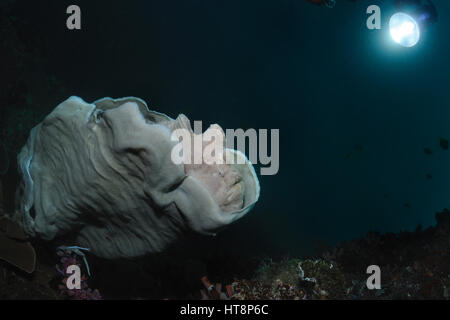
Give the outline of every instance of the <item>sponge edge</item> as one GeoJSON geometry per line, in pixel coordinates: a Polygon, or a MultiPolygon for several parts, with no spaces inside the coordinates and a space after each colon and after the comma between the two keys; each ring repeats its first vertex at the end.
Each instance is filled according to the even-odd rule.
{"type": "Polygon", "coordinates": [[[130,97],[118,99],[103,98],[90,105],[77,97],[71,97],[62,103],[38,125],[31,132],[27,143],[19,155],[18,159],[21,181],[17,194],[17,207],[14,217],[22,226],[28,235],[50,241],[59,236],[70,236],[77,245],[90,248],[93,254],[107,258],[133,257],[162,251],[175,242],[186,232],[194,231],[206,234],[214,234],[227,225],[241,218],[251,210],[258,199],[260,190],[258,179],[252,165],[244,155],[236,150],[226,149],[226,153],[242,160],[241,164],[231,164],[234,173],[240,176],[243,194],[240,205],[224,211],[206,185],[200,180],[186,172],[183,164],[177,165],[171,161],[171,150],[176,142],[171,139],[171,132],[178,127],[190,127],[189,120],[182,114],[175,120],[164,114],[149,110],[145,102],[138,98],[130,97]]]}

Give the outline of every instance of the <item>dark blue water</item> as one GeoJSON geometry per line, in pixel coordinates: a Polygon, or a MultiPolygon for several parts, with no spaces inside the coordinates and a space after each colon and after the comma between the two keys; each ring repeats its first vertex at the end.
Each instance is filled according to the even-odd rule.
{"type": "MultiPolygon", "coordinates": [[[[23,2],[30,9],[22,12],[35,24],[47,53],[45,67],[72,93],[90,102],[104,96],[138,96],[149,102],[151,108],[175,116],[182,112],[192,120],[202,120],[207,124],[218,122],[224,128],[280,129],[280,169],[278,175],[261,177],[261,198],[253,213],[223,233],[224,240],[237,247],[248,246],[249,250],[275,250],[297,254],[310,252],[315,239],[320,238],[333,242],[356,237],[370,230],[383,232],[415,229],[418,224],[429,225],[434,222],[434,213],[450,205],[450,152],[440,149],[439,136],[450,138],[450,58],[449,24],[450,2],[434,1],[440,15],[440,21],[426,30],[418,46],[408,49],[398,47],[389,39],[387,22],[394,9],[390,1],[338,1],[335,9],[318,8],[300,0],[238,0],[130,1],[78,1],[83,15],[82,31],[68,32],[65,28],[65,9],[71,1],[23,2]],[[382,11],[382,31],[369,31],[366,27],[366,6],[379,3],[382,11]],[[424,147],[432,148],[431,156],[424,153],[424,147]]],[[[55,94],[55,105],[63,99],[55,94]]]]}

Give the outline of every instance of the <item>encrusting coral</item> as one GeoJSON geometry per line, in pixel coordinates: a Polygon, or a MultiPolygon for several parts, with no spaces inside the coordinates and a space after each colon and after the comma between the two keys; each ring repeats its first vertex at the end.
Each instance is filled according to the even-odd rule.
{"type": "Polygon", "coordinates": [[[424,230],[419,226],[414,232],[386,233],[370,232],[362,238],[339,244],[322,255],[311,259],[284,259],[279,262],[273,262],[269,259],[262,260],[260,268],[252,279],[235,279],[231,286],[233,294],[230,299],[273,299],[277,300],[324,299],[434,299],[449,300],[450,276],[450,210],[445,209],[435,215],[437,224],[424,230]],[[381,289],[371,290],[367,287],[368,274],[366,272],[367,267],[374,264],[382,266],[381,289]]]}
{"type": "Polygon", "coordinates": [[[61,281],[58,286],[59,292],[59,297],[64,299],[73,300],[98,300],[102,299],[102,298],[98,289],[94,289],[89,288],[87,276],[84,273],[81,277],[81,289],[69,289],[67,285],[68,277],[67,270],[69,266],[77,265],[81,269],[82,263],[79,262],[77,255],[73,251],[58,249],[57,254],[60,258],[60,263],[56,265],[56,269],[61,277],[61,281]]]}
{"type": "Polygon", "coordinates": [[[247,300],[294,300],[327,299],[339,299],[344,297],[345,291],[345,279],[341,271],[331,263],[321,259],[313,260],[285,259],[278,263],[271,263],[260,270],[254,279],[250,280],[235,280],[231,286],[233,293],[232,299],[247,300]]]}

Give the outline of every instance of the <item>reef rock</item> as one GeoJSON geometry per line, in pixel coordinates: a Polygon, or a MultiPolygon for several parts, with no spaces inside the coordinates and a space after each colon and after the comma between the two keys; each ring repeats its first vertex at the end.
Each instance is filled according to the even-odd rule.
{"type": "Polygon", "coordinates": [[[59,236],[65,236],[71,239],[78,245],[89,248],[97,256],[108,258],[133,257],[162,251],[184,234],[191,231],[212,235],[227,225],[242,217],[252,209],[259,196],[259,183],[252,165],[241,152],[225,148],[224,155],[237,159],[236,164],[201,164],[177,163],[172,160],[171,153],[175,145],[179,144],[172,135],[175,129],[183,128],[192,132],[189,121],[183,114],[173,119],[161,113],[150,111],[144,101],[134,97],[118,99],[105,98],[90,104],[77,97],[71,97],[56,107],[42,122],[33,128],[26,144],[17,158],[21,181],[17,194],[17,208],[12,217],[22,225],[27,235],[50,241],[59,236]]]}

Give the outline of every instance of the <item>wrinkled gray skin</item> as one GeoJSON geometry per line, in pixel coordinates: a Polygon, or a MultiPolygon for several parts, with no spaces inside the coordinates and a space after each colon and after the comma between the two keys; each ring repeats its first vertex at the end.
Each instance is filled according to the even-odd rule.
{"type": "MultiPolygon", "coordinates": [[[[203,234],[212,235],[227,225],[242,217],[251,210],[259,196],[259,183],[251,163],[246,160],[245,164],[236,165],[175,165],[171,159],[171,150],[177,142],[170,139],[172,131],[178,128],[190,128],[189,120],[182,114],[175,120],[163,114],[148,110],[146,103],[138,98],[111,99],[106,97],[90,105],[77,97],[72,97],[62,103],[38,125],[32,129],[28,141],[17,158],[22,182],[17,192],[17,208],[13,218],[21,223],[26,233],[31,236],[49,240],[61,235],[69,235],[74,238],[77,245],[90,248],[95,255],[106,258],[133,257],[161,251],[174,242],[184,233],[192,230],[203,234]]],[[[226,149],[225,153],[231,153],[236,157],[246,157],[237,151],[226,149]]]]}

